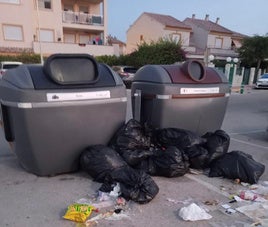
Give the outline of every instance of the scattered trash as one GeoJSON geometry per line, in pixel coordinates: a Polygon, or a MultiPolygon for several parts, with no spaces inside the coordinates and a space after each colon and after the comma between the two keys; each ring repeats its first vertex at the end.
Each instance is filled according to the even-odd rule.
{"type": "Polygon", "coordinates": [[[228,214],[231,214],[236,213],[236,210],[232,209],[233,208],[228,208],[228,210],[227,208],[225,212],[228,214]]]}
{"type": "Polygon", "coordinates": [[[90,205],[86,204],[81,204],[75,203],[70,205],[69,205],[67,210],[64,216],[62,217],[65,219],[71,220],[77,222],[85,222],[87,218],[91,215],[92,211],[98,211],[96,208],[90,205]]]}
{"type": "Polygon", "coordinates": [[[250,218],[251,218],[256,221],[259,221],[263,219],[268,219],[268,202],[264,203],[251,203],[253,204],[242,206],[235,209],[238,211],[244,214],[250,218]]]}
{"type": "Polygon", "coordinates": [[[227,204],[223,204],[221,205],[224,209],[228,209],[232,207],[231,206],[227,204]]]}
{"type": "Polygon", "coordinates": [[[236,210],[232,208],[229,204],[222,204],[221,206],[225,209],[222,211],[226,214],[231,215],[237,212],[236,211],[236,210]]]}
{"type": "Polygon", "coordinates": [[[206,205],[208,205],[213,206],[218,205],[219,202],[215,200],[208,200],[203,203],[206,205]]]}
{"type": "Polygon", "coordinates": [[[233,181],[235,182],[233,183],[240,184],[240,182],[241,182],[239,178],[237,178],[233,181]]]}
{"type": "Polygon", "coordinates": [[[203,220],[207,220],[212,218],[212,216],[206,212],[203,208],[199,207],[197,204],[193,203],[192,202],[189,206],[181,208],[179,211],[179,215],[183,220],[188,221],[194,221],[203,220]]]}
{"type": "Polygon", "coordinates": [[[241,199],[254,201],[255,200],[256,200],[258,196],[250,191],[246,191],[242,190],[239,195],[241,199]]]}
{"type": "Polygon", "coordinates": [[[116,210],[112,211],[110,211],[103,213],[100,214],[87,220],[85,223],[86,227],[90,227],[95,225],[99,222],[98,221],[103,219],[110,220],[117,220],[126,219],[130,219],[129,215],[123,212],[119,212],[116,210]]]}
{"type": "MultiPolygon", "coordinates": [[[[240,184],[245,187],[249,186],[251,190],[243,190],[230,198],[229,204],[222,205],[225,214],[232,215],[237,211],[230,206],[232,203],[244,201],[251,202],[264,202],[268,197],[268,182],[265,182],[261,185],[249,185],[256,184],[265,170],[265,166],[255,161],[252,156],[241,151],[233,151],[228,153],[230,138],[228,134],[222,130],[206,133],[202,137],[190,131],[176,128],[158,129],[151,128],[146,125],[143,125],[131,118],[113,137],[108,146],[100,145],[95,145],[87,147],[82,153],[80,157],[80,164],[83,170],[87,172],[94,180],[102,183],[95,200],[78,200],[85,206],[92,207],[84,216],[79,214],[76,220],[85,221],[86,227],[93,226],[101,219],[116,220],[129,217],[125,212],[125,207],[129,199],[140,204],[148,203],[158,194],[159,190],[157,185],[150,176],[176,177],[182,176],[188,172],[195,174],[203,174],[207,172],[210,177],[225,177],[233,180],[233,184],[240,184]],[[88,218],[94,208],[99,209],[108,208],[94,217],[88,218]]],[[[190,200],[181,201],[167,198],[167,201],[176,204],[182,203],[187,206],[180,209],[178,213],[183,220],[190,221],[207,220],[213,218],[207,211],[190,200]]],[[[215,200],[208,200],[203,203],[210,206],[215,206],[220,203],[215,200]]],[[[260,208],[268,214],[266,204],[261,207],[255,208],[256,213],[260,208]]],[[[250,207],[240,207],[241,212],[249,212],[250,207]]],[[[219,188],[223,191],[227,190],[224,185],[219,188]]],[[[264,214],[260,218],[268,218],[264,214]]],[[[79,211],[78,207],[73,210],[79,211]]]]}

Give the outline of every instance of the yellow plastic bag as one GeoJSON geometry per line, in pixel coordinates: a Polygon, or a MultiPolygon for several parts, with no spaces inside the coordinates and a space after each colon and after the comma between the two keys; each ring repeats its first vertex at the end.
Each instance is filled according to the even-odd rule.
{"type": "Polygon", "coordinates": [[[85,222],[88,217],[89,217],[93,210],[96,210],[96,208],[90,205],[86,204],[83,204],[75,203],[70,205],[69,205],[67,210],[64,216],[62,217],[65,219],[71,220],[77,222],[85,222]]]}

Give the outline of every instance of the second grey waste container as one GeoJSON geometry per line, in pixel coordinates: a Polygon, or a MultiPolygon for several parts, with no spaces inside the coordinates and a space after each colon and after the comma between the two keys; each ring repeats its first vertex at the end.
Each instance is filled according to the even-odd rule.
{"type": "Polygon", "coordinates": [[[230,92],[228,81],[224,74],[213,68],[205,67],[201,62],[194,60],[190,60],[180,65],[147,65],[142,67],[135,75],[131,90],[133,113],[134,118],[142,123],[147,123],[157,128],[168,128],[170,127],[188,129],[201,135],[209,131],[220,129],[223,121],[230,92]]]}
{"type": "Polygon", "coordinates": [[[2,114],[6,139],[14,143],[14,151],[17,156],[19,161],[26,170],[40,176],[52,175],[75,171],[79,169],[79,157],[82,150],[89,145],[100,144],[107,144],[117,129],[125,123],[127,98],[126,97],[126,90],[121,79],[106,65],[97,63],[90,55],[78,54],[57,54],[49,57],[44,66],[40,65],[23,65],[15,69],[10,70],[5,74],[0,82],[0,94],[2,114]]]}

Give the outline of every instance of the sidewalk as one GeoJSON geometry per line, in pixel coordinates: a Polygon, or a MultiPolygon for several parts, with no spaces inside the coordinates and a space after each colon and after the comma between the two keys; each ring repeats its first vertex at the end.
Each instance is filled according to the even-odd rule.
{"type": "MultiPolygon", "coordinates": [[[[254,221],[244,215],[237,212],[233,214],[227,214],[221,205],[228,204],[233,208],[242,204],[234,203],[228,203],[230,200],[229,195],[244,187],[242,185],[236,184],[231,180],[219,178],[209,178],[202,174],[198,175],[188,173],[182,177],[173,178],[153,177],[160,189],[158,194],[152,201],[147,204],[141,205],[130,201],[127,204],[125,213],[127,218],[116,220],[99,220],[97,226],[132,226],[138,227],[145,226],[149,227],[176,226],[249,226],[254,221]],[[196,203],[199,206],[205,208],[212,217],[210,220],[204,221],[187,222],[181,219],[178,214],[180,208],[187,206],[192,203],[196,203]]],[[[84,226],[62,218],[68,206],[79,199],[86,198],[93,195],[100,186],[100,184],[93,181],[86,173],[80,172],[60,175],[53,177],[38,177],[23,170],[20,166],[16,157],[10,150],[9,146],[3,139],[3,134],[1,130],[0,138],[1,142],[0,159],[0,175],[1,179],[0,194],[0,200],[2,205],[0,208],[0,217],[3,226],[21,227],[34,226],[50,227],[53,226],[61,227],[78,226],[84,226]]],[[[98,215],[93,213],[92,216],[98,215]]]]}

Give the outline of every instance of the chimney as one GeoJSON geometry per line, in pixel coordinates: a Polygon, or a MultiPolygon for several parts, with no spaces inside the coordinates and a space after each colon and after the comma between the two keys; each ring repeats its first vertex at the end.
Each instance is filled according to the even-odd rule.
{"type": "Polygon", "coordinates": [[[207,22],[209,19],[209,14],[206,14],[205,19],[207,22]]]}
{"type": "Polygon", "coordinates": [[[195,14],[192,14],[192,19],[195,19],[195,14]]]}
{"type": "Polygon", "coordinates": [[[218,24],[220,18],[218,16],[215,23],[218,24]]]}

